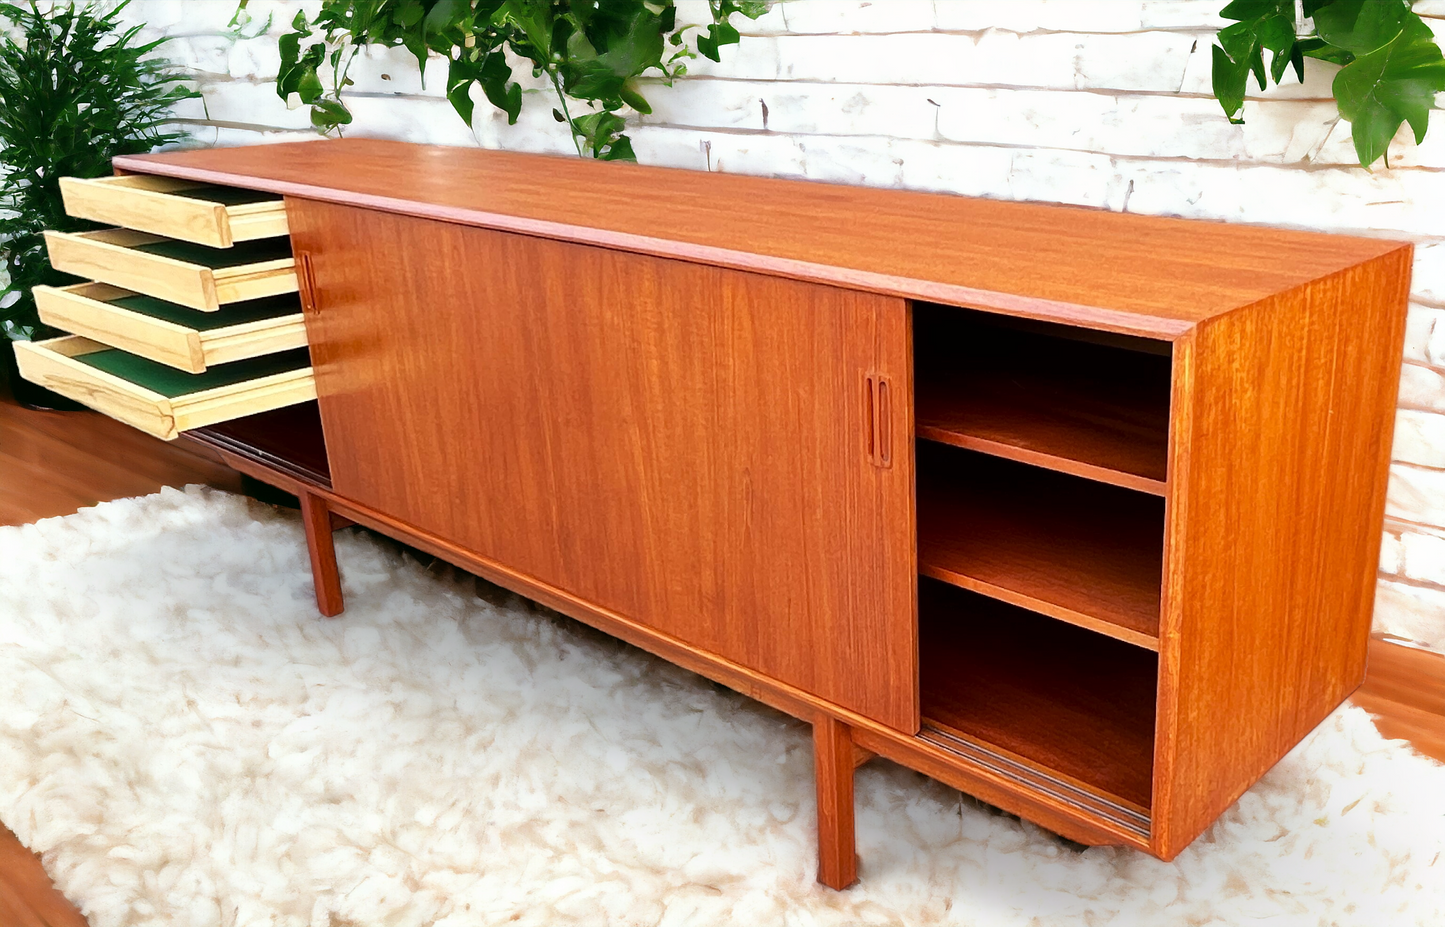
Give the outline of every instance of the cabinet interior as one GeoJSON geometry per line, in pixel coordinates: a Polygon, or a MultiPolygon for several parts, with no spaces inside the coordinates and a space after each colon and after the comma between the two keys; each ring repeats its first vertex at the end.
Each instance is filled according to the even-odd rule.
{"type": "Polygon", "coordinates": [[[1169,344],[992,315],[968,309],[916,303],[914,325],[921,709],[925,731],[937,730],[1145,812],[1150,806],[1162,580],[1171,363],[1169,344]]]}

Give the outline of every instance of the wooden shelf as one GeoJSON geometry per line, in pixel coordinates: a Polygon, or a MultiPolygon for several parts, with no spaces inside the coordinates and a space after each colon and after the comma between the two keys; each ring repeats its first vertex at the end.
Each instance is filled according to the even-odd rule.
{"type": "Polygon", "coordinates": [[[1147,812],[1150,806],[1157,675],[1157,655],[927,578],[920,583],[920,667],[921,709],[925,731],[929,727],[1011,753],[1062,777],[1103,792],[1147,812]]]}
{"type": "Polygon", "coordinates": [[[1157,650],[1161,595],[1164,499],[967,451],[920,442],[916,459],[920,573],[1152,650],[1157,650]]]}
{"type": "Polygon", "coordinates": [[[1170,365],[1167,345],[1115,336],[1088,340],[1062,336],[1064,326],[1000,322],[967,310],[923,304],[915,307],[916,433],[920,437],[1163,496],[1166,487],[1170,365]]]}

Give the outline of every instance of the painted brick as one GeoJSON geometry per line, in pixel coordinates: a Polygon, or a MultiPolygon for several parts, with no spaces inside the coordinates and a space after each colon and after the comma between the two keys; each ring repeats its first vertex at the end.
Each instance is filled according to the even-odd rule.
{"type": "Polygon", "coordinates": [[[209,35],[200,35],[173,39],[165,43],[161,50],[165,57],[194,75],[205,77],[230,77],[230,54],[234,41],[229,36],[209,35]]]}
{"type": "Polygon", "coordinates": [[[937,91],[942,88],[925,87],[875,86],[857,84],[784,82],[771,84],[753,83],[739,85],[755,92],[758,99],[766,101],[769,111],[768,127],[773,131],[785,133],[835,135],[865,135],[915,139],[933,139],[937,137],[938,102],[937,91]]]}
{"type": "MultiPolygon", "coordinates": [[[[740,15],[734,15],[729,22],[744,36],[751,36],[780,34],[789,32],[785,17],[785,8],[787,4],[783,2],[774,2],[769,10],[755,21],[740,15]]],[[[712,22],[707,0],[676,0],[677,20],[679,24],[705,25],[712,22]]]]}
{"type": "Polygon", "coordinates": [[[1382,578],[1377,587],[1374,623],[1375,631],[1423,643],[1437,649],[1445,648],[1445,592],[1433,589],[1412,586],[1382,578]]]}
{"type": "Polygon", "coordinates": [[[1415,363],[1405,363],[1402,368],[1399,397],[1399,404],[1403,407],[1445,412],[1445,371],[1415,363]]]}
{"type": "Polygon", "coordinates": [[[1407,531],[1400,534],[1400,548],[1401,566],[1397,572],[1412,580],[1431,583],[1445,588],[1445,538],[1431,534],[1407,531]]]}
{"type": "MultiPolygon", "coordinates": [[[[1416,245],[1412,279],[1412,294],[1417,299],[1445,305],[1445,242],[1427,242],[1416,245]]],[[[1445,166],[1445,156],[1438,162],[1445,166]]],[[[1445,131],[1445,125],[1440,128],[1445,131]]]]}
{"type": "Polygon", "coordinates": [[[1217,15],[1222,5],[1215,0],[1145,0],[1141,2],[1081,2],[1075,0],[935,0],[936,28],[941,30],[972,31],[1000,29],[1018,32],[1061,31],[1092,33],[1123,33],[1147,30],[1215,30],[1229,23],[1217,15]]]}
{"type": "Polygon", "coordinates": [[[1402,409],[1397,411],[1392,459],[1401,462],[1445,470],[1445,416],[1437,412],[1413,409],[1402,409]]]}
{"type": "Polygon", "coordinates": [[[704,146],[705,138],[701,131],[690,129],[643,125],[629,134],[633,141],[634,150],[641,162],[668,167],[705,171],[709,169],[709,160],[704,146]]]}
{"type": "Polygon", "coordinates": [[[198,84],[204,100],[187,100],[175,109],[177,115],[192,119],[263,126],[268,128],[303,129],[310,127],[310,111],[308,107],[289,108],[286,102],[277,96],[275,84],[228,80],[198,84]]]}
{"type": "Polygon", "coordinates": [[[1391,466],[1389,488],[1387,498],[1387,514],[1393,517],[1436,527],[1445,527],[1445,471],[1434,470],[1397,463],[1391,466]]]}
{"type": "MultiPolygon", "coordinates": [[[[196,2],[192,0],[148,0],[130,9],[128,19],[144,23],[149,31],[160,35],[175,36],[217,35],[227,33],[229,23],[236,10],[236,5],[229,2],[196,2]]],[[[295,9],[288,5],[286,9],[295,9]]]]}
{"type": "Polygon", "coordinates": [[[885,84],[984,85],[1085,89],[1177,91],[1194,42],[1190,36],[1164,32],[1097,36],[1066,34],[1021,35],[991,30],[979,36],[941,33],[911,33],[887,35],[787,35],[757,38],[738,47],[745,54],[724,56],[722,64],[699,60],[694,73],[754,80],[803,80],[885,84]]]}
{"type": "Polygon", "coordinates": [[[1411,303],[1407,317],[1404,356],[1406,360],[1445,368],[1445,310],[1411,303]]]}
{"type": "Polygon", "coordinates": [[[233,127],[214,126],[201,124],[188,124],[179,127],[193,140],[192,144],[222,147],[304,141],[317,141],[322,138],[313,131],[263,130],[233,127]]]}
{"type": "Polygon", "coordinates": [[[901,175],[902,185],[911,189],[1007,198],[1011,193],[1009,183],[1013,168],[1014,151],[1007,149],[975,146],[943,145],[937,143],[897,141],[894,146],[904,158],[901,175]]]}
{"type": "Polygon", "coordinates": [[[280,62],[279,47],[271,36],[234,42],[230,45],[227,56],[226,70],[230,77],[237,80],[274,81],[278,75],[280,62]]]}
{"type": "Polygon", "coordinates": [[[1247,121],[1244,126],[1231,125],[1213,99],[1050,91],[964,88],[930,88],[929,97],[939,103],[938,132],[943,139],[1037,147],[1069,148],[1116,155],[1283,163],[1303,160],[1322,143],[1334,120],[1334,105],[1297,101],[1251,101],[1246,104],[1247,121]]]}
{"type": "Polygon", "coordinates": [[[1381,572],[1389,574],[1399,574],[1403,567],[1404,551],[1402,539],[1399,533],[1387,530],[1382,540],[1381,554],[1379,568],[1381,572]]]}
{"type": "Polygon", "coordinates": [[[788,32],[795,34],[823,33],[828,34],[924,32],[934,28],[935,14],[933,0],[788,0],[777,7],[788,32]]]}
{"type": "Polygon", "coordinates": [[[1439,216],[1445,208],[1445,173],[1416,171],[1383,171],[1372,173],[1355,168],[1302,171],[1262,165],[1223,165],[1197,162],[1140,160],[1126,162],[1125,174],[1136,183],[1130,211],[1379,235],[1386,237],[1439,235],[1439,216]]]}
{"type": "Polygon", "coordinates": [[[415,56],[403,47],[387,48],[368,48],[358,52],[347,69],[347,77],[354,82],[349,89],[355,93],[418,95],[444,97],[446,92],[447,62],[439,56],[433,56],[428,59],[424,82],[415,56]]]}
{"type": "MultiPolygon", "coordinates": [[[[671,87],[660,84],[647,85],[644,92],[654,112],[642,120],[648,124],[764,130],[763,97],[759,94],[774,85],[770,83],[738,82],[696,79],[677,82],[671,87]]],[[[769,103],[770,117],[777,107],[769,103]]]]}

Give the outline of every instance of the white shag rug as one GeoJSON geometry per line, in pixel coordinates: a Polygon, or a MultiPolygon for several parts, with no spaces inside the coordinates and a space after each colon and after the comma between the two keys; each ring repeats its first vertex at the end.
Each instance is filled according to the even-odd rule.
{"type": "Polygon", "coordinates": [[[810,737],[806,726],[447,568],[427,568],[395,546],[350,529],[338,535],[348,611],[334,622],[316,616],[300,524],[294,515],[234,496],[195,488],[113,503],[0,533],[0,817],[33,849],[94,927],[252,925],[712,924],[1209,925],[1445,925],[1445,768],[1381,737],[1361,709],[1343,707],[1172,864],[1124,849],[1079,849],[904,769],[877,760],[859,772],[857,791],[862,884],[841,894],[816,886],[810,737]]]}

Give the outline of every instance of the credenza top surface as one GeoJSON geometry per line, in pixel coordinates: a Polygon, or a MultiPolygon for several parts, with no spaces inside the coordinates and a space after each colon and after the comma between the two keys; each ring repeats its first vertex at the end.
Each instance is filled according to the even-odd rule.
{"type": "Polygon", "coordinates": [[[586,159],[364,139],[345,139],[178,151],[115,158],[117,169],[198,180],[752,270],[907,297],[1162,338],[1175,338],[1208,319],[1409,245],[1394,241],[1222,223],[1120,214],[1101,210],[593,161],[586,159]]]}

